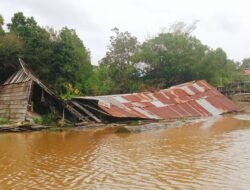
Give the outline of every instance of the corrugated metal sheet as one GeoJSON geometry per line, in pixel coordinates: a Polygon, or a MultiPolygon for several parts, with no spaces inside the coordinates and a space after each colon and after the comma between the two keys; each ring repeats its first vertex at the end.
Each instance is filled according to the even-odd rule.
{"type": "Polygon", "coordinates": [[[250,75],[250,68],[248,68],[244,70],[244,74],[246,75],[250,75]]]}
{"type": "Polygon", "coordinates": [[[196,81],[185,83],[180,85],[174,86],[168,89],[163,89],[159,91],[154,92],[150,92],[127,94],[111,95],[105,96],[83,97],[78,97],[74,99],[78,101],[89,100],[98,100],[98,107],[109,114],[114,117],[123,118],[133,118],[156,119],[168,119],[172,118],[195,117],[205,117],[215,115],[217,115],[228,112],[237,111],[237,106],[233,102],[223,95],[213,87],[209,85],[206,81],[202,80],[200,81],[196,81]]]}

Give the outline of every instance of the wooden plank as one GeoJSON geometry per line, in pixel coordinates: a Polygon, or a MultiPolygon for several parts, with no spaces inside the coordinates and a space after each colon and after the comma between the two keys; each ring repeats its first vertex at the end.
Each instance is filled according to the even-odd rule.
{"type": "Polygon", "coordinates": [[[0,109],[0,113],[5,112],[10,112],[8,111],[14,112],[12,113],[19,112],[21,110],[26,110],[27,109],[27,105],[22,107],[16,108],[12,108],[8,107],[4,108],[1,107],[0,109]]]}
{"type": "Polygon", "coordinates": [[[79,104],[82,106],[86,108],[88,108],[95,111],[107,116],[112,116],[106,112],[103,111],[95,108],[91,106],[82,104],[79,104]]]}
{"type": "Polygon", "coordinates": [[[24,121],[24,118],[14,118],[16,119],[13,118],[9,120],[11,120],[11,122],[20,122],[24,121]]]}
{"type": "Polygon", "coordinates": [[[10,109],[0,110],[0,114],[7,114],[7,115],[11,114],[12,115],[13,114],[26,113],[27,109],[28,108],[24,108],[20,109],[10,109]]]}
{"type": "Polygon", "coordinates": [[[28,97],[27,96],[23,97],[25,96],[20,97],[16,96],[6,97],[1,97],[0,95],[0,101],[12,101],[13,100],[18,101],[22,101],[27,100],[28,97]]]}
{"type": "Polygon", "coordinates": [[[1,95],[3,93],[7,93],[20,92],[24,92],[28,91],[29,87],[30,86],[24,86],[26,87],[22,87],[12,88],[6,89],[4,88],[0,90],[1,95]]]}
{"type": "Polygon", "coordinates": [[[3,105],[15,105],[28,104],[28,100],[17,100],[19,101],[13,100],[9,100],[11,101],[0,101],[0,106],[3,105]]]}
{"type": "Polygon", "coordinates": [[[9,117],[7,118],[14,119],[19,119],[23,118],[24,121],[24,119],[26,114],[22,113],[18,113],[16,114],[12,114],[8,117],[8,116],[4,114],[0,114],[0,118],[4,118],[9,117]]]}
{"type": "Polygon", "coordinates": [[[25,119],[25,115],[27,114],[22,113],[18,113],[16,114],[11,114],[10,119],[16,119],[21,118],[25,119]]]}
{"type": "Polygon", "coordinates": [[[25,104],[8,104],[0,105],[0,110],[9,109],[7,108],[14,109],[23,109],[27,107],[27,103],[25,104]]]}
{"type": "Polygon", "coordinates": [[[13,89],[18,88],[25,87],[30,85],[30,81],[26,81],[28,82],[18,83],[15,84],[14,82],[14,84],[2,85],[0,89],[13,89]]]}
{"type": "Polygon", "coordinates": [[[10,97],[15,96],[14,99],[14,100],[19,100],[23,99],[22,96],[27,96],[30,88],[31,88],[31,81],[29,81],[29,82],[17,84],[13,84],[5,86],[0,89],[0,101],[2,100],[6,101],[11,100],[14,98],[7,98],[10,97]],[[17,96],[19,97],[16,97],[17,96]]]}
{"type": "Polygon", "coordinates": [[[93,114],[85,108],[81,106],[81,105],[76,102],[72,101],[71,103],[81,110],[86,114],[97,122],[98,122],[98,123],[102,121],[100,120],[93,114]]]}
{"type": "Polygon", "coordinates": [[[5,93],[5,92],[0,95],[0,97],[7,97],[20,96],[26,96],[28,92],[29,91],[20,91],[22,92],[17,92],[5,93]]]}
{"type": "Polygon", "coordinates": [[[77,110],[67,103],[65,103],[64,106],[67,110],[81,121],[84,121],[85,119],[85,117],[79,112],[77,110]]]}

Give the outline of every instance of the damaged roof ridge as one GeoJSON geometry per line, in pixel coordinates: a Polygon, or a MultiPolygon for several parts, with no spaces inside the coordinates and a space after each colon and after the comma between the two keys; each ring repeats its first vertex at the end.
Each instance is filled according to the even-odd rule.
{"type": "Polygon", "coordinates": [[[27,64],[20,58],[19,57],[19,62],[21,66],[21,68],[26,75],[33,81],[42,88],[49,94],[60,100],[63,100],[58,96],[44,84],[43,83],[43,82],[38,79],[38,78],[30,68],[27,69],[27,64]]]}
{"type": "MultiPolygon", "coordinates": [[[[92,96],[80,96],[72,98],[74,99],[94,99],[99,100],[99,98],[106,97],[104,98],[110,97],[114,98],[113,97],[117,96],[121,97],[122,96],[135,95],[139,94],[137,95],[144,94],[142,95],[149,94],[159,93],[163,91],[165,92],[166,91],[170,91],[178,87],[178,88],[185,87],[189,87],[186,85],[191,85],[195,84],[199,85],[196,83],[201,82],[205,82],[206,84],[205,80],[194,80],[192,81],[181,84],[172,86],[168,88],[162,89],[151,91],[145,91],[129,93],[121,94],[110,94],[106,95],[92,96]]],[[[203,90],[206,91],[206,89],[203,90]]]]}

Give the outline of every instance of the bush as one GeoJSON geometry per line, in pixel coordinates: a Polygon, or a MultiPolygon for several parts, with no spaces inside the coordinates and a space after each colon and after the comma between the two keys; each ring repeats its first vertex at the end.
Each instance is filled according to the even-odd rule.
{"type": "Polygon", "coordinates": [[[45,125],[51,125],[49,126],[55,125],[57,124],[55,116],[53,114],[49,114],[38,118],[33,118],[33,122],[38,124],[45,125]]]}
{"type": "Polygon", "coordinates": [[[10,123],[8,119],[4,118],[0,118],[0,123],[1,125],[5,124],[9,124],[10,123]]]}

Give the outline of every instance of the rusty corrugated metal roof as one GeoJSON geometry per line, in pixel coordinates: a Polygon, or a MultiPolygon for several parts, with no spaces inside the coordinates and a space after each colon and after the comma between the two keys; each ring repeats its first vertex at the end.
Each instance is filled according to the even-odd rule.
{"type": "Polygon", "coordinates": [[[250,75],[250,68],[246,68],[244,71],[245,76],[246,75],[250,75]]]}
{"type": "Polygon", "coordinates": [[[173,118],[194,117],[205,117],[215,115],[217,115],[228,112],[235,111],[239,108],[230,100],[205,81],[203,80],[186,83],[172,87],[167,89],[163,89],[155,92],[148,92],[128,94],[111,95],[103,96],[81,97],[74,98],[77,100],[98,100],[98,107],[109,114],[114,117],[123,118],[133,118],[156,119],[169,119],[173,118]]]}

